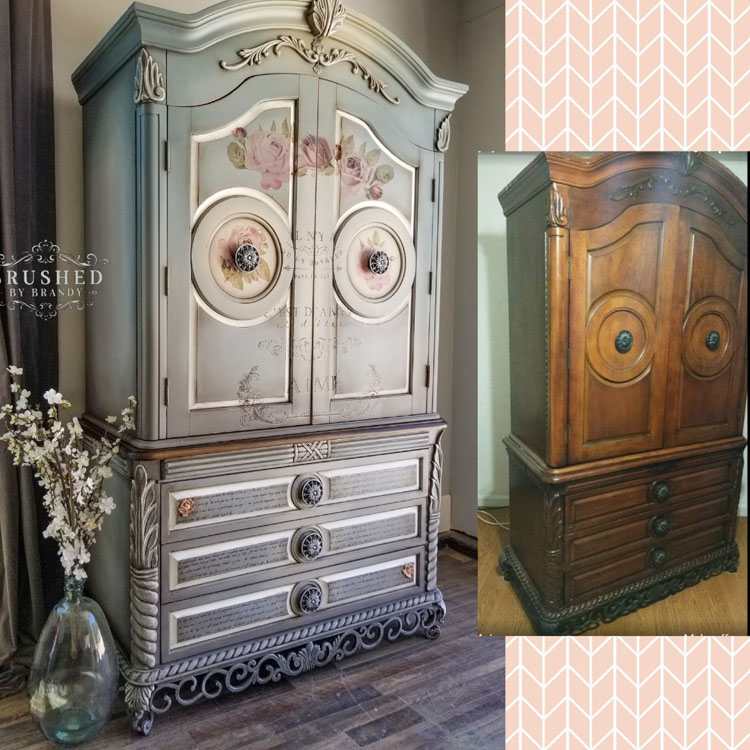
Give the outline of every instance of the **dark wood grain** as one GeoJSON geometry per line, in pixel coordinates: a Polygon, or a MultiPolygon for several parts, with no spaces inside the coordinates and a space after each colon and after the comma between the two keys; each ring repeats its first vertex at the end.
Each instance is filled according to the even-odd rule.
{"type": "MultiPolygon", "coordinates": [[[[594,636],[627,635],[747,635],[748,577],[747,557],[748,543],[746,518],[739,518],[737,530],[737,541],[741,552],[738,574],[723,574],[701,582],[697,585],[609,623],[602,624],[589,633],[594,636]]],[[[534,635],[532,624],[511,586],[498,574],[497,565],[498,558],[509,543],[510,534],[506,528],[480,523],[478,540],[479,550],[479,632],[485,635],[534,635]]],[[[500,523],[508,524],[510,517],[509,508],[502,508],[489,511],[500,523]]]]}
{"type": "MultiPolygon", "coordinates": [[[[85,746],[91,750],[156,747],[160,750],[288,748],[354,749],[358,748],[460,750],[467,748],[494,750],[504,745],[504,642],[500,639],[482,639],[476,635],[476,561],[449,549],[440,552],[439,581],[449,611],[440,637],[435,641],[410,637],[290,680],[253,689],[239,695],[225,695],[185,710],[178,707],[156,722],[149,738],[132,734],[121,704],[100,737],[85,746]]],[[[28,713],[28,698],[23,692],[0,701],[0,746],[5,750],[40,750],[57,747],[44,739],[28,713]]]]}
{"type": "Polygon", "coordinates": [[[539,155],[498,196],[506,213],[511,344],[511,434],[504,440],[510,455],[511,543],[500,565],[542,633],[573,632],[660,599],[703,578],[736,568],[735,527],[747,376],[747,188],[707,153],[605,154],[587,160],[556,152],[539,155]],[[538,395],[543,372],[543,398],[538,395]]]}

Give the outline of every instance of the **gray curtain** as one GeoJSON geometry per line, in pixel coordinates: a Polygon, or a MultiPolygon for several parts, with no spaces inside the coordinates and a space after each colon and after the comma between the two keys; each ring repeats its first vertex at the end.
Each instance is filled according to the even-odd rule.
{"type": "MultiPolygon", "coordinates": [[[[51,44],[50,0],[0,0],[0,252],[6,259],[23,253],[44,239],[55,241],[54,125],[51,44]]],[[[60,594],[60,574],[54,548],[40,536],[44,521],[39,492],[28,470],[14,468],[4,444],[0,444],[0,695],[21,687],[33,640],[39,634],[51,602],[60,594]]],[[[25,309],[13,309],[0,305],[0,404],[10,400],[8,364],[24,367],[26,384],[36,401],[43,391],[57,385],[57,320],[44,321],[25,309]]],[[[4,299],[5,274],[0,280],[0,302],[4,299]]]]}

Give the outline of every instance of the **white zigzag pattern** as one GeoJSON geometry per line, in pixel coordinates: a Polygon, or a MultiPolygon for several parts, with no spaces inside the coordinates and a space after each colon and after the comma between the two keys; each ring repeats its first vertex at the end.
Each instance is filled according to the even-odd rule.
{"type": "Polygon", "coordinates": [[[520,0],[514,0],[506,9],[506,20],[518,14],[517,32],[506,37],[506,92],[506,122],[513,131],[506,135],[506,149],[519,150],[554,148],[595,150],[604,148],[651,149],[708,149],[741,150],[750,146],[750,117],[739,118],[750,105],[750,97],[739,93],[738,86],[750,75],[750,65],[734,64],[750,41],[747,35],[739,39],[735,27],[750,11],[749,0],[708,0],[688,14],[686,0],[681,14],[664,0],[611,0],[605,4],[588,0],[588,13],[582,12],[573,0],[541,0],[541,15],[520,0]],[[611,9],[614,29],[592,50],[593,28],[611,9]],[[613,77],[612,95],[597,107],[593,106],[594,89],[610,72],[613,77]],[[707,10],[708,25],[698,39],[687,45],[688,27],[707,10]],[[712,15],[731,26],[731,43],[728,47],[711,28],[712,15]],[[706,64],[688,76],[688,59],[706,41],[706,64]],[[565,45],[567,64],[548,72],[546,62],[559,45],[565,45]],[[618,48],[637,57],[636,76],[630,75],[618,61],[618,48]],[[618,14],[637,28],[635,45],[618,31],[618,14]],[[553,40],[547,40],[547,29],[562,13],[565,17],[565,32],[553,40]],[[642,71],[641,59],[657,44],[659,64],[642,71]],[[658,30],[641,44],[642,28],[659,13],[658,30]],[[588,58],[588,74],[580,72],[571,62],[571,51],[588,58]],[[603,70],[593,58],[610,44],[612,61],[603,70]],[[683,56],[682,75],[678,75],[665,61],[670,53],[683,56]],[[605,132],[597,132],[597,119],[611,108],[613,123],[605,132]],[[541,108],[530,100],[535,92],[524,92],[524,80],[541,90],[541,108]],[[618,82],[627,83],[635,93],[635,102],[625,100],[618,90],[618,82]],[[687,104],[700,77],[706,75],[706,87],[698,95],[700,100],[687,104]],[[659,95],[642,102],[645,86],[652,86],[657,75],[659,95]],[[729,72],[712,62],[713,53],[723,54],[730,59],[729,72]],[[681,40],[673,38],[664,27],[669,20],[682,28],[681,40]],[[658,123],[649,123],[643,121],[656,106],[659,110],[658,123]],[[682,124],[671,129],[664,122],[669,113],[682,124]],[[562,87],[551,107],[545,103],[562,87]],[[588,30],[588,46],[579,40],[588,30]],[[718,93],[712,90],[712,82],[722,86],[718,93]],[[541,70],[541,76],[535,75],[529,64],[541,70]],[[618,114],[629,117],[618,125],[618,114]],[[574,27],[585,32],[576,34],[571,31],[574,27]],[[575,126],[570,117],[583,123],[575,126]],[[540,39],[529,36],[535,30],[540,39]],[[706,126],[695,133],[705,119],[706,126]],[[535,59],[527,59],[530,51],[535,59]]]}
{"type": "Polygon", "coordinates": [[[750,746],[750,637],[680,638],[605,637],[551,638],[507,637],[506,641],[507,687],[506,724],[508,750],[551,750],[555,748],[593,748],[641,750],[647,748],[670,748],[739,750],[750,746]],[[728,707],[713,692],[723,684],[731,691],[728,707]],[[705,661],[699,669],[689,667],[689,658],[699,649],[707,650],[696,657],[705,661]],[[668,665],[676,659],[682,663],[682,675],[668,665]],[[724,652],[723,669],[713,663],[712,654],[720,660],[724,652]],[[548,675],[547,664],[555,661],[560,666],[548,675]],[[631,668],[635,662],[635,675],[622,665],[626,660],[631,668]],[[597,665],[594,658],[607,648],[597,665]],[[697,714],[705,707],[705,715],[697,714]]]}

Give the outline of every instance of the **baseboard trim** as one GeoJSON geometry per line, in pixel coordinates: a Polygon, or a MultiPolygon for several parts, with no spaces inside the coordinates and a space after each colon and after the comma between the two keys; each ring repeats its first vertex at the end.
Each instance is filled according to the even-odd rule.
{"type": "Polygon", "coordinates": [[[439,542],[440,546],[448,547],[458,552],[474,559],[477,559],[478,555],[477,539],[471,536],[456,530],[451,530],[439,534],[439,542]]]}

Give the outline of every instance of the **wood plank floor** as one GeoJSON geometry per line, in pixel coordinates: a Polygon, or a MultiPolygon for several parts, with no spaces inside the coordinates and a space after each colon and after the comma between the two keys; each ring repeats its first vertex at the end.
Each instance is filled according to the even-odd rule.
{"type": "MultiPolygon", "coordinates": [[[[739,518],[737,528],[737,541],[741,552],[738,574],[724,573],[633,613],[588,631],[592,635],[747,635],[748,575],[747,552],[747,518],[739,518]]],[[[480,522],[478,542],[479,567],[478,588],[478,631],[484,635],[533,635],[534,631],[510,584],[504,580],[498,570],[498,561],[504,545],[509,542],[509,532],[499,527],[480,522]]],[[[509,508],[502,508],[489,511],[497,520],[507,524],[509,520],[509,508]]]]}
{"type": "MultiPolygon", "coordinates": [[[[316,749],[397,748],[401,750],[465,750],[469,748],[495,750],[504,746],[504,640],[476,637],[476,561],[447,548],[440,553],[439,581],[449,611],[440,637],[434,642],[420,637],[407,638],[293,679],[204,702],[189,709],[178,707],[155,720],[151,735],[145,739],[131,732],[121,704],[100,737],[84,746],[87,750],[156,747],[160,750],[193,750],[197,748],[316,749]]],[[[28,713],[28,700],[24,692],[0,701],[0,747],[4,750],[38,750],[57,747],[45,740],[28,713]]]]}

